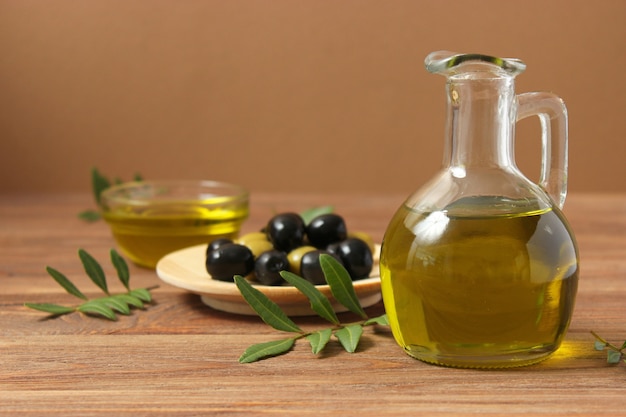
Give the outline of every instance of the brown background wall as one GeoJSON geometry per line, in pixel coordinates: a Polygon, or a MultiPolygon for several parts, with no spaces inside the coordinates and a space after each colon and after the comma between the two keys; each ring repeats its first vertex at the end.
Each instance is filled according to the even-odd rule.
{"type": "MultiPolygon", "coordinates": [[[[517,57],[527,62],[528,70],[518,78],[517,92],[549,90],[565,99],[570,114],[570,191],[626,191],[624,113],[626,109],[626,0],[425,1],[235,0],[231,1],[101,0],[0,0],[0,192],[88,190],[90,167],[128,179],[137,171],[147,178],[203,178],[239,182],[254,190],[292,190],[377,191],[412,192],[440,166],[444,124],[444,79],[425,72],[422,59],[431,51],[442,49],[517,57]]],[[[519,165],[534,179],[539,168],[539,123],[533,119],[518,125],[517,148],[519,165]]]]}

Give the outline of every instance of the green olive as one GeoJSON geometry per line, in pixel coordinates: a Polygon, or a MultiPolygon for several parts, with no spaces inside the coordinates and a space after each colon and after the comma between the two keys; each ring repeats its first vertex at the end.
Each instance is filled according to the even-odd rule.
{"type": "Polygon", "coordinates": [[[316,248],[312,246],[301,246],[291,251],[287,254],[287,258],[289,262],[289,267],[290,271],[299,276],[301,272],[301,261],[303,256],[307,253],[316,250],[316,248]]]}
{"type": "Polygon", "coordinates": [[[262,253],[269,250],[273,249],[273,245],[267,238],[266,234],[262,232],[253,232],[242,235],[241,237],[237,238],[235,242],[241,245],[248,247],[252,252],[255,258],[255,259],[262,253]]]}
{"type": "Polygon", "coordinates": [[[267,238],[266,234],[262,232],[252,232],[243,235],[235,240],[237,241],[235,242],[245,246],[249,246],[249,242],[258,241],[269,241],[267,238]]]}
{"type": "Polygon", "coordinates": [[[250,240],[244,244],[251,250],[256,260],[262,253],[273,249],[272,243],[267,240],[250,240]]]}

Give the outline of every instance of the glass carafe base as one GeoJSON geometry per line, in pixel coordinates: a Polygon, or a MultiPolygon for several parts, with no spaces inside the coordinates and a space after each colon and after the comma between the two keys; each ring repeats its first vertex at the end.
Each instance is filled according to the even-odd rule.
{"type": "Polygon", "coordinates": [[[412,345],[403,347],[405,352],[410,356],[423,362],[441,366],[459,368],[492,369],[519,367],[532,365],[543,361],[552,355],[558,348],[558,346],[550,345],[521,350],[522,351],[501,352],[500,354],[491,356],[483,354],[469,355],[448,355],[430,351],[424,347],[412,345]]]}

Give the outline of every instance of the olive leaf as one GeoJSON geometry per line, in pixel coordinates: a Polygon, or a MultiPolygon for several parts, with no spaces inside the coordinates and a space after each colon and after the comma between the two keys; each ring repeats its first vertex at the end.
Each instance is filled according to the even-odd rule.
{"type": "MultiPolygon", "coordinates": [[[[112,181],[107,177],[101,173],[100,173],[98,169],[94,167],[91,171],[91,183],[93,196],[96,204],[99,209],[102,209],[102,204],[101,193],[115,184],[119,184],[123,182],[120,178],[116,178],[112,181]]],[[[100,210],[89,209],[83,211],[78,214],[78,217],[83,220],[89,222],[94,222],[100,220],[102,217],[100,210]]],[[[135,174],[133,178],[134,181],[142,181],[143,179],[140,174],[135,174]]]]}
{"type": "Polygon", "coordinates": [[[78,217],[83,220],[87,222],[93,222],[97,221],[101,219],[101,215],[99,211],[93,210],[84,210],[78,214],[78,217]]]}
{"type": "Polygon", "coordinates": [[[101,205],[101,193],[105,190],[111,186],[111,181],[106,177],[99,172],[97,168],[93,167],[91,173],[92,191],[94,195],[94,199],[99,206],[101,205]]]}
{"type": "Polygon", "coordinates": [[[58,271],[53,268],[48,266],[46,269],[47,271],[59,285],[60,285],[70,294],[82,299],[87,300],[87,297],[64,275],[58,271]]]}
{"type": "Polygon", "coordinates": [[[333,334],[347,352],[355,352],[363,333],[363,326],[380,325],[388,325],[386,314],[373,318],[368,318],[357,297],[351,280],[345,281],[345,276],[350,276],[343,266],[331,257],[327,255],[330,260],[323,272],[335,299],[350,310],[360,315],[364,320],[355,323],[341,324],[333,309],[329,299],[314,286],[303,278],[290,272],[282,271],[281,276],[309,299],[312,309],[321,317],[331,322],[335,326],[305,333],[272,301],[264,294],[255,288],[241,276],[234,276],[235,282],[244,299],[261,318],[264,322],[278,330],[290,332],[298,334],[286,339],[252,345],[246,349],[239,359],[239,363],[248,363],[286,353],[290,350],[298,339],[306,338],[309,343],[314,354],[320,353],[328,344],[333,334]]]}
{"type": "Polygon", "coordinates": [[[334,212],[334,207],[330,205],[321,206],[308,209],[300,213],[300,215],[306,226],[316,217],[324,214],[328,214],[334,212]]]}
{"type": "Polygon", "coordinates": [[[103,291],[107,294],[109,294],[105,275],[102,268],[96,260],[89,254],[83,249],[79,249],[78,253],[83,265],[85,271],[91,280],[103,291]]]}
{"type": "Polygon", "coordinates": [[[594,342],[594,346],[595,350],[602,351],[605,349],[606,345],[606,343],[601,342],[597,340],[594,342]]]}
{"type": "Polygon", "coordinates": [[[241,276],[238,275],[233,278],[239,290],[246,301],[265,323],[278,330],[301,333],[302,331],[280,308],[280,307],[261,292],[253,287],[241,276]]]}
{"type": "Polygon", "coordinates": [[[106,304],[99,302],[95,300],[91,300],[77,307],[77,310],[81,312],[91,314],[104,316],[104,317],[113,321],[116,320],[116,316],[114,310],[106,304]]]}
{"type": "Polygon", "coordinates": [[[306,337],[310,344],[312,349],[312,353],[317,354],[325,348],[326,344],[330,341],[332,334],[332,329],[328,328],[324,329],[308,334],[306,337]]]}
{"type": "Polygon", "coordinates": [[[388,326],[389,324],[388,318],[386,314],[383,314],[383,315],[369,319],[364,322],[364,325],[367,325],[376,324],[384,326],[388,326]]]}
{"type": "Polygon", "coordinates": [[[114,297],[116,297],[121,301],[125,303],[130,306],[140,309],[144,309],[144,303],[141,299],[137,297],[130,294],[130,293],[128,294],[118,294],[114,297]]]}
{"type": "Polygon", "coordinates": [[[132,290],[128,293],[129,295],[147,303],[153,302],[152,301],[152,297],[150,292],[149,289],[143,288],[139,288],[141,289],[136,289],[132,290]]]}
{"type": "Polygon", "coordinates": [[[363,330],[362,326],[359,324],[354,324],[352,325],[348,325],[339,330],[335,334],[336,338],[337,337],[341,344],[347,352],[351,353],[355,352],[356,349],[361,337],[363,330]]]}
{"type": "Polygon", "coordinates": [[[39,304],[31,303],[25,303],[25,306],[29,307],[29,308],[41,311],[50,313],[53,315],[60,315],[70,313],[76,310],[74,307],[67,307],[55,304],[47,303],[37,303],[39,304]]]}
{"type": "Polygon", "coordinates": [[[112,320],[117,320],[117,314],[127,315],[131,314],[131,308],[144,308],[145,303],[149,303],[153,300],[149,289],[144,288],[129,290],[129,281],[128,266],[125,261],[115,250],[111,250],[111,259],[114,264],[120,279],[129,292],[113,295],[109,294],[105,276],[101,266],[91,255],[82,249],[79,249],[79,257],[88,276],[107,296],[93,299],[89,299],[63,274],[51,267],[45,267],[50,276],[70,294],[86,301],[78,306],[71,307],[48,303],[25,303],[24,305],[29,308],[49,313],[53,316],[57,316],[77,312],[100,316],[112,320]]]}
{"type": "Polygon", "coordinates": [[[280,274],[285,280],[296,288],[307,297],[310,301],[311,308],[321,317],[334,324],[339,324],[339,321],[333,308],[331,303],[313,284],[291,272],[287,271],[281,271],[280,274]]]}
{"type": "Polygon", "coordinates": [[[615,364],[619,363],[622,357],[622,353],[617,351],[610,350],[608,351],[607,352],[607,363],[611,364],[615,364]]]}
{"type": "Polygon", "coordinates": [[[252,345],[243,353],[239,359],[239,363],[250,363],[266,357],[275,356],[288,352],[293,346],[295,342],[295,338],[289,338],[252,345]]]}
{"type": "Polygon", "coordinates": [[[99,301],[108,307],[117,312],[124,315],[130,315],[130,307],[127,303],[120,299],[114,296],[110,296],[112,297],[107,297],[103,298],[99,301]]]}
{"type": "Polygon", "coordinates": [[[130,276],[128,266],[126,262],[123,259],[113,248],[110,252],[111,261],[115,268],[119,279],[126,289],[130,291],[129,282],[130,276]]]}
{"type": "Polygon", "coordinates": [[[333,257],[327,254],[321,254],[319,259],[321,267],[327,282],[335,299],[343,305],[350,311],[361,316],[363,319],[368,317],[361,306],[353,286],[351,277],[343,265],[333,257]]]}

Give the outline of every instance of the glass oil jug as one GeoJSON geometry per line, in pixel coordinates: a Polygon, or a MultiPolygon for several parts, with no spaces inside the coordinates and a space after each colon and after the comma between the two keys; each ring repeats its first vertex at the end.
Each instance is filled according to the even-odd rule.
{"type": "Polygon", "coordinates": [[[569,325],[575,301],[579,271],[579,256],[574,236],[561,210],[566,196],[567,166],[567,112],[562,100],[549,93],[514,94],[514,78],[526,68],[522,61],[481,55],[434,52],[425,59],[427,71],[446,76],[447,114],[443,167],[434,178],[407,199],[391,220],[383,239],[380,262],[383,300],[395,339],[408,355],[429,363],[455,367],[496,368],[526,365],[545,359],[558,348],[569,325]],[[542,129],[542,163],[538,185],[531,181],[520,172],[514,161],[514,139],[515,121],[532,115],[538,116],[542,129]]]}

